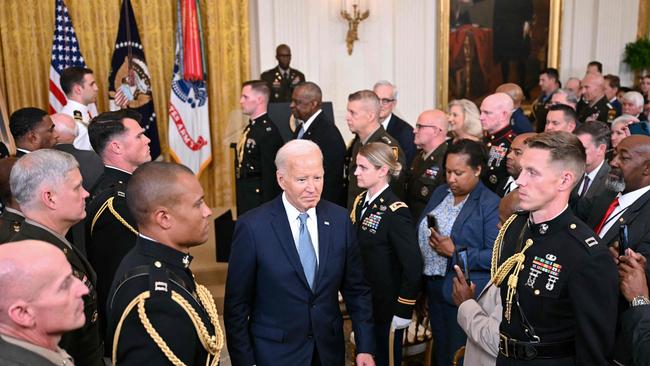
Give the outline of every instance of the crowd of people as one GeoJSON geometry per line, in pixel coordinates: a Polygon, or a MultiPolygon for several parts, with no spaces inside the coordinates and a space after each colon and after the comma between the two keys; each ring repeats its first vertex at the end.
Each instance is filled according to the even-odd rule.
{"type": "Polygon", "coordinates": [[[96,99],[97,89],[90,69],[71,68],[62,72],[61,85],[71,103],[68,109],[53,115],[37,108],[21,108],[10,115],[10,128],[18,149],[15,157],[0,158],[0,364],[60,365],[151,364],[217,365],[225,341],[233,365],[344,365],[346,355],[341,308],[350,315],[357,365],[401,365],[403,340],[417,323],[428,328],[433,340],[435,365],[449,365],[463,347],[465,365],[645,365],[649,363],[650,307],[646,259],[650,253],[650,141],[647,118],[650,75],[639,91],[623,88],[615,75],[602,75],[602,64],[591,62],[583,79],[568,78],[563,89],[557,69],[544,69],[539,75],[540,94],[528,116],[522,108],[524,93],[516,83],[502,84],[477,105],[466,99],[450,101],[446,110],[424,110],[412,126],[394,114],[399,96],[395,84],[379,80],[372,89],[355,91],[348,96],[346,122],[355,139],[346,144],[336,124],[324,113],[322,89],[290,66],[291,50],[284,44],[276,49],[277,67],[242,85],[240,103],[249,120],[236,147],[235,175],[238,219],[234,230],[225,291],[222,331],[212,294],[193,279],[190,249],[207,241],[211,214],[196,176],[183,165],[152,161],[139,114],[127,109],[92,116],[86,107],[96,99]],[[270,102],[286,102],[297,122],[290,141],[284,141],[267,111],[270,102]]]}

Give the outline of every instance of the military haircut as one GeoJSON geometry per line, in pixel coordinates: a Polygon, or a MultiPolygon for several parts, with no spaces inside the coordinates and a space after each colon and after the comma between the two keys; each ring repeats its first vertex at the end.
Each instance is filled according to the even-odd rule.
{"type": "Polygon", "coordinates": [[[560,86],[561,88],[561,83],[559,79],[559,73],[557,69],[553,68],[548,68],[541,70],[539,74],[540,76],[544,74],[545,74],[550,78],[554,79],[560,86]]]}
{"type": "Polygon", "coordinates": [[[24,136],[35,128],[42,121],[44,117],[48,115],[47,112],[41,109],[33,107],[27,107],[16,110],[12,113],[9,119],[9,123],[10,131],[15,140],[19,140],[24,136]]]}
{"type": "Polygon", "coordinates": [[[149,217],[157,207],[161,207],[173,208],[180,200],[182,195],[185,191],[185,188],[178,184],[178,177],[184,174],[195,175],[190,169],[183,165],[174,163],[153,161],[142,164],[134,171],[128,183],[126,191],[126,199],[128,208],[140,228],[149,222],[149,217]]]}
{"type": "Polygon", "coordinates": [[[602,74],[602,70],[603,66],[601,62],[595,60],[588,63],[588,67],[595,66],[600,74],[601,72],[602,74]]]}
{"type": "Polygon", "coordinates": [[[250,80],[242,83],[242,89],[247,86],[250,86],[252,90],[259,94],[262,94],[267,102],[269,102],[268,101],[270,97],[271,89],[268,83],[262,80],[250,80]]]}
{"type": "Polygon", "coordinates": [[[88,68],[78,67],[68,67],[61,72],[60,81],[61,88],[65,95],[69,95],[75,85],[83,85],[84,76],[88,74],[93,74],[92,70],[88,68]]]}
{"type": "Polygon", "coordinates": [[[576,136],[581,135],[590,135],[596,147],[604,144],[607,148],[611,141],[611,130],[609,126],[605,123],[600,121],[591,121],[583,124],[579,127],[573,132],[576,136]]]}
{"type": "Polygon", "coordinates": [[[612,88],[619,89],[621,85],[620,84],[620,77],[617,76],[612,74],[608,74],[604,76],[604,79],[608,82],[610,87],[612,88]]]}
{"type": "Polygon", "coordinates": [[[137,121],[141,126],[142,122],[142,118],[141,114],[134,110],[128,109],[123,109],[116,111],[102,113],[92,119],[88,126],[88,132],[91,145],[97,154],[101,156],[109,141],[116,136],[120,135],[125,132],[124,119],[128,118],[137,121]]]}
{"type": "Polygon", "coordinates": [[[548,111],[559,111],[563,112],[563,117],[564,121],[568,123],[571,122],[576,122],[576,125],[578,119],[577,112],[570,106],[563,104],[554,104],[548,108],[548,111]]]}
{"type": "Polygon", "coordinates": [[[381,107],[379,98],[373,91],[369,90],[361,90],[356,92],[349,94],[348,98],[348,102],[358,101],[362,102],[364,108],[367,112],[371,112],[376,114],[377,121],[379,118],[379,114],[381,107]]]}
{"type": "Polygon", "coordinates": [[[316,83],[308,81],[299,83],[295,86],[294,91],[299,89],[305,96],[309,98],[309,101],[316,101],[320,104],[322,101],[322,91],[320,87],[316,83]]]}
{"type": "Polygon", "coordinates": [[[584,175],[586,163],[586,155],[585,150],[581,142],[574,134],[562,131],[555,131],[551,132],[538,133],[537,135],[527,139],[527,149],[539,149],[549,151],[550,155],[550,162],[559,165],[572,171],[575,175],[574,186],[579,183],[581,177],[584,175]]]}

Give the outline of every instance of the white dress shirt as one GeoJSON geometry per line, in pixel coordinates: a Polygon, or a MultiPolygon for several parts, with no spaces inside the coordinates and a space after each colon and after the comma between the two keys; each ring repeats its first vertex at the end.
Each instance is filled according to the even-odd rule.
{"type": "Polygon", "coordinates": [[[304,135],[315,119],[322,111],[322,109],[320,109],[314,113],[309,119],[302,124],[301,128],[303,131],[303,137],[304,135]]]}
{"type": "Polygon", "coordinates": [[[60,112],[70,116],[74,118],[74,111],[80,111],[83,123],[81,123],[75,120],[78,127],[78,134],[74,140],[73,144],[77,149],[84,150],[93,150],[89,140],[89,138],[87,126],[93,116],[91,116],[91,113],[88,107],[80,103],[73,100],[68,99],[67,103],[60,112]]]}
{"type": "Polygon", "coordinates": [[[381,123],[381,124],[386,131],[388,127],[388,125],[393,115],[392,113],[384,119],[381,123]]]}
{"type": "MultiPolygon", "coordinates": [[[[298,251],[300,224],[299,214],[302,213],[289,202],[286,197],[286,193],[282,193],[282,200],[287,216],[297,252],[298,251]]],[[[315,251],[317,263],[319,263],[319,251],[318,230],[316,210],[314,207],[306,211],[309,216],[306,221],[306,225],[315,251]]]]}
{"type": "Polygon", "coordinates": [[[600,238],[603,238],[604,236],[615,223],[618,222],[618,218],[638,199],[650,190],[650,186],[647,186],[636,190],[622,195],[619,193],[618,197],[619,201],[619,205],[606,220],[606,221],[601,230],[598,234],[600,238]]]}

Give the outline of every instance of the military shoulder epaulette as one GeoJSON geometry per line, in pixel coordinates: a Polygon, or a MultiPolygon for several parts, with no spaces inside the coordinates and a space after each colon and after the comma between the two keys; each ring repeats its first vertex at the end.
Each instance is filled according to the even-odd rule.
{"type": "Polygon", "coordinates": [[[569,233],[574,237],[584,244],[585,248],[588,249],[593,247],[599,244],[599,241],[597,237],[594,233],[586,224],[580,223],[576,219],[576,221],[569,224],[569,233]]]}
{"type": "Polygon", "coordinates": [[[388,207],[392,210],[390,211],[395,211],[401,208],[408,208],[407,204],[401,201],[398,201],[393,203],[388,207]]]}

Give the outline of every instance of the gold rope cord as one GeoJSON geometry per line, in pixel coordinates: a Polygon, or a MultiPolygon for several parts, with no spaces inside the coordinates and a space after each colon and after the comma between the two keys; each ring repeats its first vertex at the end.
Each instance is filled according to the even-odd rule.
{"type": "MultiPolygon", "coordinates": [[[[199,301],[206,311],[211,322],[215,329],[215,335],[210,335],[205,325],[196,310],[177,292],[173,291],[171,297],[187,314],[191,320],[196,330],[200,340],[204,348],[209,353],[205,365],[216,366],[220,358],[220,353],[223,346],[224,340],[223,332],[220,325],[213,297],[207,289],[203,285],[196,284],[196,289],[199,301]]],[[[145,300],[150,297],[150,291],[145,291],[132,300],[125,309],[117,325],[114,337],[112,355],[112,365],[116,365],[118,341],[122,326],[124,321],[133,308],[137,305],[139,318],[145,329],[152,339],[165,355],[172,364],[178,366],[185,366],[185,364],[176,356],[153,326],[146,315],[145,307],[145,300]]]]}
{"type": "Polygon", "coordinates": [[[107,199],[97,212],[92,221],[91,226],[91,235],[93,231],[96,222],[106,209],[107,207],[115,218],[130,231],[137,236],[139,232],[129,224],[114,208],[113,203],[114,197],[109,197],[111,198],[107,199]]]}

